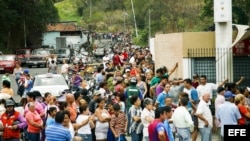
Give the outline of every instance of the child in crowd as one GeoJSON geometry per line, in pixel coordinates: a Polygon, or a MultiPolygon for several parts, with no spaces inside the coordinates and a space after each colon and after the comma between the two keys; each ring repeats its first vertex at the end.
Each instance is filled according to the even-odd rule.
{"type": "Polygon", "coordinates": [[[117,103],[113,105],[114,113],[116,114],[112,115],[110,123],[110,127],[115,137],[115,141],[126,141],[125,135],[127,127],[126,128],[127,124],[127,120],[126,116],[124,112],[120,111],[120,105],[117,103]]]}
{"type": "Polygon", "coordinates": [[[47,126],[51,125],[55,123],[55,116],[57,112],[57,108],[55,107],[50,107],[48,111],[47,111],[49,115],[48,117],[47,115],[46,126],[47,126]]]}

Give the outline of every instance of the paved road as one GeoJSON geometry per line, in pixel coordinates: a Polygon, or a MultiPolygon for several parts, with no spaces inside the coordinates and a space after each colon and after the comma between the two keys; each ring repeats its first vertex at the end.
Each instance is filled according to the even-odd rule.
{"type": "MultiPolygon", "coordinates": [[[[20,102],[20,98],[21,99],[19,95],[16,94],[17,90],[17,86],[15,80],[14,81],[14,76],[12,75],[10,75],[11,81],[11,86],[13,89],[15,93],[14,95],[14,99],[16,102],[20,102]]],[[[31,68],[27,68],[30,70],[30,74],[33,76],[37,74],[42,74],[47,73],[47,68],[38,68],[35,67],[31,68]]],[[[0,79],[2,78],[3,74],[0,74],[0,79]]],[[[28,67],[23,67],[23,69],[25,69],[28,67]]],[[[2,85],[0,86],[1,88],[2,86],[2,85]]],[[[60,65],[59,66],[60,68],[60,65]]]]}

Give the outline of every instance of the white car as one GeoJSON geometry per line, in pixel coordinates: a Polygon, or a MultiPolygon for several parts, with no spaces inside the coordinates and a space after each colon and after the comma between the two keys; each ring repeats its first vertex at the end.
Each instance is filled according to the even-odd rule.
{"type": "Polygon", "coordinates": [[[33,86],[34,87],[30,90],[33,91],[39,91],[44,98],[44,94],[47,92],[51,93],[54,96],[60,96],[61,92],[62,92],[69,89],[69,87],[66,82],[65,78],[60,74],[52,74],[50,73],[46,74],[36,75],[35,78],[33,86]]]}
{"type": "Polygon", "coordinates": [[[104,56],[105,54],[105,48],[103,47],[99,47],[94,50],[93,51],[93,52],[95,56],[104,56]]]}

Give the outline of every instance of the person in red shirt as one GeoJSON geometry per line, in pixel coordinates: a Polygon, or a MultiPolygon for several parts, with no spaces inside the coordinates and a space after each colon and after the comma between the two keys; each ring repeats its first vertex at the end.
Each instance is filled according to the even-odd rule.
{"type": "Polygon", "coordinates": [[[120,66],[121,65],[121,61],[118,53],[116,51],[115,54],[113,57],[113,64],[116,68],[116,66],[120,66]]]}
{"type": "Polygon", "coordinates": [[[149,141],[169,141],[169,140],[165,127],[164,129],[164,125],[163,123],[165,119],[165,115],[164,108],[160,107],[155,110],[155,120],[151,123],[150,124],[148,128],[149,137],[149,141]]]}
{"type": "Polygon", "coordinates": [[[127,53],[126,49],[124,49],[122,55],[123,53],[124,61],[127,61],[128,59],[128,51],[127,53]]]}
{"type": "Polygon", "coordinates": [[[238,124],[239,122],[239,125],[245,125],[248,123],[246,122],[249,118],[250,120],[250,115],[249,108],[246,107],[245,100],[245,96],[242,94],[237,94],[235,97],[235,103],[237,106],[241,115],[241,119],[240,117],[238,124]]]}

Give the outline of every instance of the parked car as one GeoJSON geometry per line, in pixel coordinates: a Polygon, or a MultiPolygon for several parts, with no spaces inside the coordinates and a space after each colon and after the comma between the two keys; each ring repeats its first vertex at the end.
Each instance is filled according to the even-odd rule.
{"type": "Polygon", "coordinates": [[[105,48],[103,47],[97,47],[97,48],[93,50],[94,55],[99,57],[103,57],[105,54],[105,48]]]}
{"type": "Polygon", "coordinates": [[[57,59],[58,63],[62,63],[64,59],[68,61],[69,64],[71,61],[71,56],[73,56],[73,51],[72,53],[71,49],[67,48],[61,48],[57,50],[56,49],[57,59]]]}
{"type": "Polygon", "coordinates": [[[42,66],[46,67],[47,60],[50,56],[54,54],[55,56],[55,50],[51,48],[38,48],[40,49],[35,49],[33,50],[31,55],[29,59],[28,57],[26,63],[28,67],[36,66],[38,67],[42,66]]]}
{"type": "Polygon", "coordinates": [[[25,48],[21,49],[17,49],[15,52],[15,53],[17,57],[17,58],[21,64],[21,66],[25,65],[27,61],[27,58],[30,58],[31,54],[31,49],[25,48]]]}
{"type": "Polygon", "coordinates": [[[6,72],[11,73],[13,73],[17,59],[16,60],[16,55],[0,55],[0,71],[6,73],[6,72]]]}
{"type": "Polygon", "coordinates": [[[31,91],[39,91],[43,97],[46,92],[52,93],[51,94],[54,96],[60,96],[61,92],[65,91],[63,90],[68,90],[69,88],[68,84],[66,82],[65,78],[60,74],[56,74],[46,73],[48,74],[44,74],[36,75],[34,80],[33,89],[32,87],[31,91]]]}

